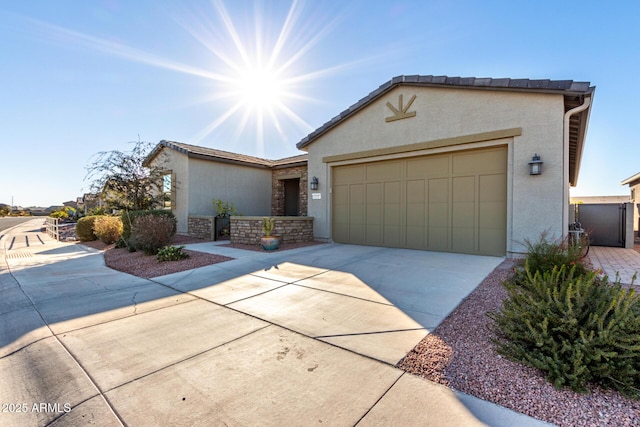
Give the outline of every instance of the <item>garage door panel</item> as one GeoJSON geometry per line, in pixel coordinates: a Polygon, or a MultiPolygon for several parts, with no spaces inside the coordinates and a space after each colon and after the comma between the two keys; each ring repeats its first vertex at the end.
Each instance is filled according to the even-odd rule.
{"type": "Polygon", "coordinates": [[[506,202],[486,202],[480,203],[479,210],[479,228],[486,228],[503,229],[506,222],[506,202]]]}
{"type": "Polygon", "coordinates": [[[406,236],[407,248],[414,249],[426,249],[426,241],[425,237],[426,231],[423,226],[414,226],[408,225],[406,228],[406,236]]]}
{"type": "Polygon", "coordinates": [[[448,156],[436,155],[437,156],[421,157],[414,159],[410,159],[406,161],[406,174],[408,178],[423,177],[449,177],[449,160],[448,156]]]}
{"type": "Polygon", "coordinates": [[[396,247],[400,247],[404,246],[402,243],[402,239],[403,231],[400,226],[394,226],[384,225],[384,235],[383,237],[385,246],[396,247]]]}
{"type": "Polygon", "coordinates": [[[472,202],[460,202],[456,203],[453,203],[452,222],[452,227],[472,227],[473,229],[475,216],[475,204],[472,202]]]}
{"type": "Polygon", "coordinates": [[[445,178],[438,179],[430,179],[428,187],[428,204],[437,203],[448,203],[449,197],[449,179],[445,178]]]}
{"type": "Polygon", "coordinates": [[[366,181],[378,181],[399,180],[401,177],[401,169],[402,165],[401,161],[389,161],[385,162],[377,162],[366,166],[366,181]]]}
{"type": "Polygon", "coordinates": [[[349,186],[349,204],[353,206],[354,205],[363,205],[365,200],[364,190],[365,188],[363,184],[353,184],[349,186]]]}
{"type": "Polygon", "coordinates": [[[364,182],[364,166],[360,165],[356,165],[352,166],[345,166],[338,168],[334,168],[333,173],[333,179],[335,183],[342,183],[346,184],[353,183],[359,183],[364,182]]]}
{"type": "Polygon", "coordinates": [[[507,186],[506,174],[507,148],[502,147],[370,163],[353,167],[335,167],[333,176],[334,188],[333,200],[334,234],[341,238],[346,235],[349,242],[396,247],[493,255],[505,255],[506,245],[507,186]]]}
{"type": "Polygon", "coordinates": [[[452,250],[456,252],[470,253],[474,252],[474,241],[475,243],[474,234],[474,227],[453,227],[452,232],[452,250]]]}
{"type": "Polygon", "coordinates": [[[454,203],[459,202],[473,202],[475,199],[475,176],[468,176],[464,177],[459,177],[453,178],[453,188],[452,199],[454,203]]]}
{"type": "Polygon", "coordinates": [[[349,239],[348,243],[355,244],[366,244],[365,235],[365,228],[364,224],[350,224],[349,229],[349,239]]]}
{"type": "Polygon", "coordinates": [[[393,203],[394,204],[399,204],[401,200],[401,181],[394,181],[392,182],[384,182],[384,198],[385,204],[393,203]]]}
{"type": "Polygon", "coordinates": [[[453,175],[470,174],[483,174],[493,172],[500,172],[504,171],[506,163],[506,150],[502,149],[492,149],[483,151],[471,151],[454,155],[453,160],[453,175]]]}
{"type": "Polygon", "coordinates": [[[423,204],[413,203],[415,204],[408,204],[407,215],[407,227],[418,227],[423,228],[425,225],[425,205],[423,204]]]}
{"type": "Polygon", "coordinates": [[[406,184],[406,198],[408,204],[424,204],[426,199],[425,184],[425,180],[408,180],[406,184]]]}
{"type": "Polygon", "coordinates": [[[438,227],[428,226],[428,244],[427,249],[431,250],[440,251],[449,251],[449,227],[438,227]]]}
{"type": "Polygon", "coordinates": [[[504,256],[505,252],[506,230],[504,229],[480,229],[479,234],[480,252],[487,255],[500,256],[504,256]]]}
{"type": "Polygon", "coordinates": [[[382,235],[382,229],[380,224],[370,225],[372,224],[367,224],[366,229],[366,244],[371,245],[381,245],[384,243],[382,235]]]}
{"type": "Polygon", "coordinates": [[[491,202],[506,202],[506,188],[507,190],[506,174],[502,173],[501,174],[483,175],[480,176],[479,187],[479,199],[482,203],[484,201],[491,202]]]}
{"type": "Polygon", "coordinates": [[[449,208],[448,203],[430,203],[428,206],[428,212],[427,221],[429,227],[449,227],[449,208]]]}

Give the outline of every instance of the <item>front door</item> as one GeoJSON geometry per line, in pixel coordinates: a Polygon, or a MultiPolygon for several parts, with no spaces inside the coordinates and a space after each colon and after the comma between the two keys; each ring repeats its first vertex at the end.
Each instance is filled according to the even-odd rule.
{"type": "Polygon", "coordinates": [[[297,179],[290,179],[284,180],[284,185],[285,213],[284,211],[285,216],[299,216],[299,192],[300,178],[297,179]]]}

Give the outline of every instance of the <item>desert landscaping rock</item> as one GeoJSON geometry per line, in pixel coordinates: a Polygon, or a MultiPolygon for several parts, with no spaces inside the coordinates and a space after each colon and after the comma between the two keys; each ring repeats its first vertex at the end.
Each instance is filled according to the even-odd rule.
{"type": "Polygon", "coordinates": [[[591,387],[588,394],[579,394],[567,389],[556,390],[537,370],[506,359],[495,352],[491,340],[495,335],[486,312],[499,309],[507,293],[500,283],[510,277],[511,270],[498,267],[430,334],[425,337],[397,366],[409,372],[460,391],[498,404],[541,420],[563,426],[640,426],[640,402],[626,398],[615,391],[602,389],[596,386],[591,387]]]}

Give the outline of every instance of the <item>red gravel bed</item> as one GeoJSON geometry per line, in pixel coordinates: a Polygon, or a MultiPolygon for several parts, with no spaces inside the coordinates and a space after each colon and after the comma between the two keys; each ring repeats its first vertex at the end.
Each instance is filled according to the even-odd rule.
{"type": "Polygon", "coordinates": [[[579,394],[567,389],[557,390],[536,370],[508,360],[495,352],[491,340],[495,335],[486,312],[499,309],[507,294],[500,283],[511,276],[510,261],[506,261],[485,279],[434,331],[423,339],[397,366],[403,370],[466,393],[542,420],[562,426],[640,426],[640,402],[625,398],[616,391],[604,390],[596,386],[591,386],[588,394],[579,394]]]}
{"type": "Polygon", "coordinates": [[[223,256],[187,250],[183,250],[190,255],[189,258],[183,260],[159,262],[154,255],[146,255],[142,252],[130,252],[125,248],[112,248],[104,252],[105,264],[110,268],[144,278],[150,278],[192,269],[231,260],[232,258],[223,256]]]}

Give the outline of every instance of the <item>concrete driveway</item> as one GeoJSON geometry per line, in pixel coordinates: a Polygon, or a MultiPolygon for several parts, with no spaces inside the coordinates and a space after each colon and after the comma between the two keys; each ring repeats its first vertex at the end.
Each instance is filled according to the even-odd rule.
{"type": "MultiPolygon", "coordinates": [[[[0,425],[84,425],[94,422],[100,425],[429,425],[537,425],[533,419],[418,378],[392,366],[430,331],[502,260],[494,258],[330,244],[270,254],[222,248],[208,242],[191,248],[237,256],[233,261],[148,280],[106,269],[101,253],[76,245],[62,244],[40,235],[41,243],[7,249],[6,238],[1,239],[7,261],[0,260],[0,384],[0,425]]],[[[13,230],[14,237],[37,232],[31,225],[13,230]]]]}

